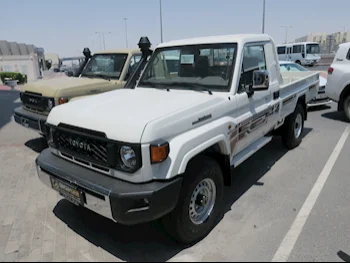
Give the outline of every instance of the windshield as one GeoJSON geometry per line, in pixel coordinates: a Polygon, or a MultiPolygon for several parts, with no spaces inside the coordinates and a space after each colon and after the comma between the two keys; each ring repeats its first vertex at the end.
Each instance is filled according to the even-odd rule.
{"type": "Polygon", "coordinates": [[[320,48],[318,44],[307,44],[306,47],[306,53],[309,54],[320,54],[320,48]]]}
{"type": "Polygon", "coordinates": [[[285,64],[280,64],[280,71],[283,72],[293,72],[304,71],[308,71],[307,69],[303,67],[298,64],[291,63],[287,63],[285,64]]]}
{"type": "Polygon", "coordinates": [[[119,79],[128,56],[128,54],[95,54],[90,60],[82,72],[82,76],[93,77],[104,77],[108,78],[119,79]]]}
{"type": "Polygon", "coordinates": [[[229,91],[232,77],[236,51],[236,44],[209,44],[205,45],[199,45],[183,46],[159,49],[155,51],[138,85],[140,87],[166,88],[173,89],[186,89],[203,88],[210,91],[229,91]]]}

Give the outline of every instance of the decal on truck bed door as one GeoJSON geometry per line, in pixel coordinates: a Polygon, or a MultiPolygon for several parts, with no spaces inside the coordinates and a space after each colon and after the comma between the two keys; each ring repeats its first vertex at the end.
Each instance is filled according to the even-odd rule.
{"type": "Polygon", "coordinates": [[[236,126],[236,128],[229,133],[230,137],[230,143],[231,153],[233,154],[235,147],[237,143],[238,142],[247,136],[247,134],[251,133],[257,130],[263,126],[268,122],[269,117],[279,112],[280,105],[278,104],[274,104],[276,105],[270,107],[262,112],[254,115],[247,119],[248,120],[243,121],[236,126]]]}

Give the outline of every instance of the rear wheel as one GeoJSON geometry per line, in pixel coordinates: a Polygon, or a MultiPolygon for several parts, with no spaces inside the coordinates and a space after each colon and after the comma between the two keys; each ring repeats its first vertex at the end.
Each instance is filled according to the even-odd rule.
{"type": "Polygon", "coordinates": [[[178,242],[186,244],[190,244],[198,241],[205,237],[212,229],[215,225],[221,213],[222,200],[224,184],[222,171],[218,163],[209,157],[203,156],[198,156],[189,165],[184,175],[184,179],[178,203],[174,210],[168,215],[163,218],[163,224],[167,232],[178,242]]]}
{"type": "Polygon", "coordinates": [[[344,100],[343,106],[345,114],[349,122],[350,120],[350,95],[348,95],[344,100]]]}
{"type": "Polygon", "coordinates": [[[304,126],[304,110],[301,104],[297,104],[297,106],[294,112],[289,116],[288,116],[284,125],[284,130],[282,136],[282,140],[284,145],[289,149],[293,149],[298,146],[299,146],[302,140],[302,134],[304,126]]]}
{"type": "Polygon", "coordinates": [[[296,63],[300,65],[301,65],[301,61],[297,60],[296,63]]]}

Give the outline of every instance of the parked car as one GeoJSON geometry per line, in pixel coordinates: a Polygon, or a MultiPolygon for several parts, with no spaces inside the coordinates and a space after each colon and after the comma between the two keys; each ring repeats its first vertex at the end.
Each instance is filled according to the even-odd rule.
{"type": "Polygon", "coordinates": [[[42,80],[24,85],[20,94],[22,105],[14,110],[14,118],[17,123],[27,128],[33,129],[39,132],[40,134],[45,135],[45,123],[48,115],[53,107],[66,103],[74,99],[122,88],[130,76],[133,67],[137,64],[141,57],[141,52],[137,49],[122,49],[116,50],[98,52],[93,55],[81,72],[80,77],[74,78],[63,78],[42,80]]]}
{"type": "Polygon", "coordinates": [[[349,121],[350,121],[350,42],[339,45],[339,47],[332,63],[328,70],[328,75],[326,89],[326,93],[332,101],[338,102],[338,111],[344,111],[349,121]]]}
{"type": "Polygon", "coordinates": [[[223,195],[224,185],[231,185],[231,169],[239,165],[272,140],[274,135],[281,135],[285,146],[289,149],[297,147],[302,142],[304,123],[307,118],[307,103],[316,96],[319,84],[319,72],[280,72],[275,44],[271,37],[264,35],[230,35],[181,40],[160,44],[154,51],[140,77],[135,88],[120,89],[62,105],[51,110],[47,120],[49,149],[42,151],[36,160],[38,175],[42,182],[60,193],[74,204],[88,208],[121,224],[132,225],[162,218],[166,231],[179,242],[190,243],[200,240],[210,232],[223,212],[223,195]],[[218,52],[210,52],[203,56],[202,50],[224,51],[230,59],[224,66],[211,63],[218,52]],[[166,62],[169,52],[177,53],[179,66],[176,73],[173,66],[170,70],[166,62]]]}
{"type": "MultiPolygon", "coordinates": [[[[319,89],[316,97],[311,100],[308,104],[308,107],[311,107],[325,105],[326,105],[332,102],[331,101],[325,93],[325,87],[327,83],[327,79],[323,77],[320,74],[319,81],[319,89]]],[[[296,63],[288,61],[279,61],[280,65],[280,68],[281,72],[297,72],[308,71],[306,68],[296,63]]]]}

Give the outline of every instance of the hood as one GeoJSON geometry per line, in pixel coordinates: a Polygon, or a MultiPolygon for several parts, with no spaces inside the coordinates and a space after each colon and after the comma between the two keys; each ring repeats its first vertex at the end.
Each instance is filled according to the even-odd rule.
{"type": "Polygon", "coordinates": [[[68,77],[64,76],[64,77],[49,79],[45,79],[30,83],[27,84],[22,87],[22,92],[27,91],[31,92],[40,93],[44,96],[49,97],[64,96],[68,96],[68,97],[74,93],[81,92],[81,89],[87,90],[93,87],[101,87],[106,85],[110,86],[116,84],[116,81],[110,81],[102,79],[78,78],[72,77],[68,77]]]}
{"type": "Polygon", "coordinates": [[[319,85],[320,87],[325,86],[326,86],[327,82],[327,78],[320,76],[319,79],[319,85]]]}
{"type": "MultiPolygon", "coordinates": [[[[157,128],[162,129],[168,125],[171,126],[192,115],[196,115],[200,114],[198,110],[207,108],[205,104],[211,105],[215,100],[219,102],[223,100],[221,97],[203,92],[173,90],[169,91],[146,88],[139,88],[135,89],[122,89],[108,92],[72,102],[53,108],[48,118],[47,122],[53,125],[57,125],[62,123],[105,133],[109,139],[131,143],[140,143],[144,131],[147,124],[153,121],[161,119],[162,126],[157,128]],[[183,113],[177,116],[173,114],[181,112],[183,113]]],[[[195,120],[199,117],[194,118],[190,117],[195,120]]]]}

